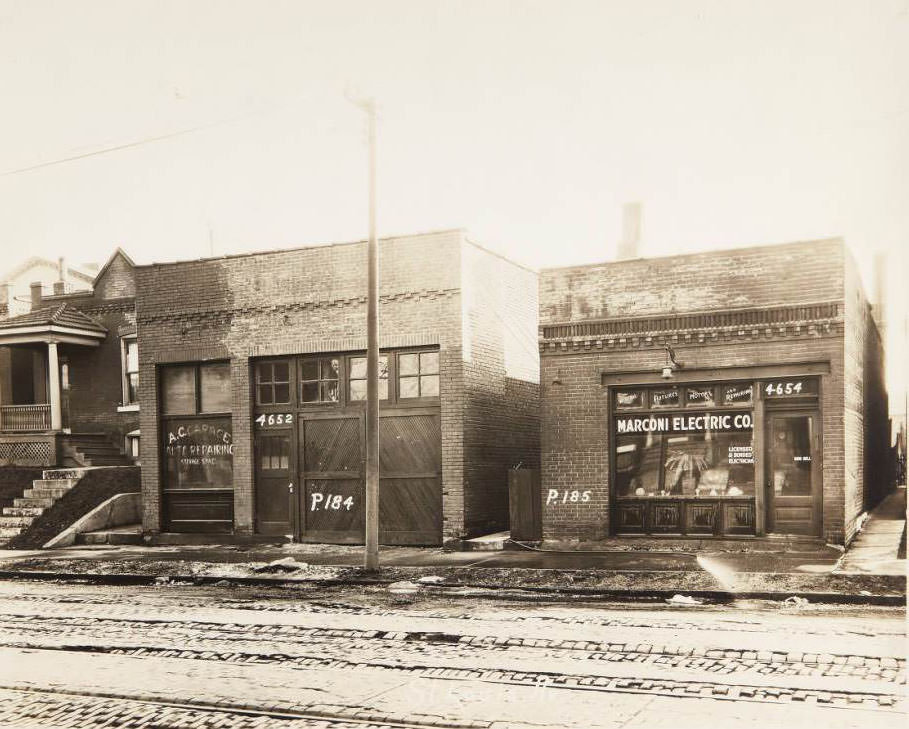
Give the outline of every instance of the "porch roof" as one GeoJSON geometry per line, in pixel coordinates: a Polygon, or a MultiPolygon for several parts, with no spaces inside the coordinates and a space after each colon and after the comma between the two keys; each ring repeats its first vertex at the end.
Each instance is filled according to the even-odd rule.
{"type": "Polygon", "coordinates": [[[106,337],[107,329],[81,311],[63,302],[63,304],[36,309],[21,315],[0,321],[0,344],[29,343],[55,341],[63,343],[81,344],[95,347],[106,337]]]}

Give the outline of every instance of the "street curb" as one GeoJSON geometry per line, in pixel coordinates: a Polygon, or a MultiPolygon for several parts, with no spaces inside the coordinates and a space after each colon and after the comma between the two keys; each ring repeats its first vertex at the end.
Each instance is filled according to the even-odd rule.
{"type": "MultiPolygon", "coordinates": [[[[733,592],[709,590],[651,589],[638,590],[549,586],[510,586],[465,582],[443,584],[421,585],[421,591],[445,593],[452,589],[469,588],[504,592],[511,600],[521,593],[538,596],[569,596],[620,601],[666,601],[679,593],[715,604],[723,604],[741,600],[781,601],[793,596],[804,598],[811,604],[871,605],[876,606],[906,606],[906,595],[865,595],[849,593],[798,591],[773,592],[769,591],[733,592]]],[[[389,586],[398,579],[346,579],[332,578],[288,579],[269,577],[178,575],[159,576],[130,573],[103,574],[0,570],[0,580],[56,581],[108,585],[135,585],[146,586],[188,583],[201,586],[227,583],[233,585],[285,587],[389,586]]]]}

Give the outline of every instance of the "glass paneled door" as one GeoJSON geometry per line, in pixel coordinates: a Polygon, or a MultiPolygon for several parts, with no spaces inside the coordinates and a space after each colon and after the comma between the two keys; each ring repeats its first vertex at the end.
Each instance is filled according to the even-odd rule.
{"type": "Polygon", "coordinates": [[[818,451],[817,416],[815,412],[769,412],[767,419],[767,465],[766,488],[767,523],[768,531],[781,534],[819,535],[821,490],[818,451]]]}

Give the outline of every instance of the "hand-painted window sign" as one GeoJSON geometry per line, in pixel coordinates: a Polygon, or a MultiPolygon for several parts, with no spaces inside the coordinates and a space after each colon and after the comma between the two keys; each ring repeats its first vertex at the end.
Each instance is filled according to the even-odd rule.
{"type": "Polygon", "coordinates": [[[641,390],[637,390],[633,391],[616,391],[616,406],[622,408],[641,408],[644,403],[644,392],[641,390]]]}
{"type": "Polygon", "coordinates": [[[278,426],[289,425],[293,423],[293,413],[273,413],[271,414],[262,414],[255,418],[255,422],[259,427],[278,426]]]}
{"type": "Polygon", "coordinates": [[[813,379],[781,379],[762,382],[761,386],[763,393],[767,398],[787,397],[794,397],[817,394],[817,381],[813,379]]]}
{"type": "Polygon", "coordinates": [[[666,390],[654,390],[651,395],[652,399],[652,407],[674,407],[679,405],[680,399],[680,392],[678,388],[674,388],[666,390]]]}
{"type": "Polygon", "coordinates": [[[738,385],[728,385],[723,388],[723,400],[724,404],[751,404],[753,393],[753,385],[750,383],[738,385]]]}
{"type": "Polygon", "coordinates": [[[712,406],[715,404],[714,391],[713,387],[688,387],[686,391],[686,402],[691,405],[712,406]]]}
{"type": "Polygon", "coordinates": [[[753,430],[753,419],[751,413],[718,413],[714,414],[702,413],[686,415],[664,415],[623,416],[616,419],[616,430],[617,434],[652,433],[701,433],[709,431],[743,432],[753,430]]]}

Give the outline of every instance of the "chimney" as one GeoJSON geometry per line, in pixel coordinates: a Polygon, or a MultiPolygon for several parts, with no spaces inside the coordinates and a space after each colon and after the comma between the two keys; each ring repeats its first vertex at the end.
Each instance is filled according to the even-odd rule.
{"type": "Polygon", "coordinates": [[[10,284],[6,282],[0,284],[0,307],[6,306],[7,307],[9,306],[10,290],[10,284]]]}
{"type": "Polygon", "coordinates": [[[886,287],[886,271],[887,261],[885,252],[876,252],[873,257],[872,266],[872,284],[873,288],[872,297],[872,315],[883,338],[883,333],[885,325],[886,287]]]}
{"type": "Polygon", "coordinates": [[[623,204],[623,218],[622,237],[617,250],[617,260],[627,260],[639,257],[639,247],[641,228],[641,204],[637,202],[623,204]]]}
{"type": "Polygon", "coordinates": [[[61,280],[53,283],[53,293],[56,297],[56,295],[61,295],[65,293],[65,282],[61,280]]]}
{"type": "Polygon", "coordinates": [[[42,301],[42,282],[33,282],[30,284],[31,298],[31,308],[34,309],[40,308],[42,301]]]}
{"type": "Polygon", "coordinates": [[[67,272],[65,258],[63,257],[58,257],[58,280],[63,283],[66,279],[66,274],[67,272]]]}

